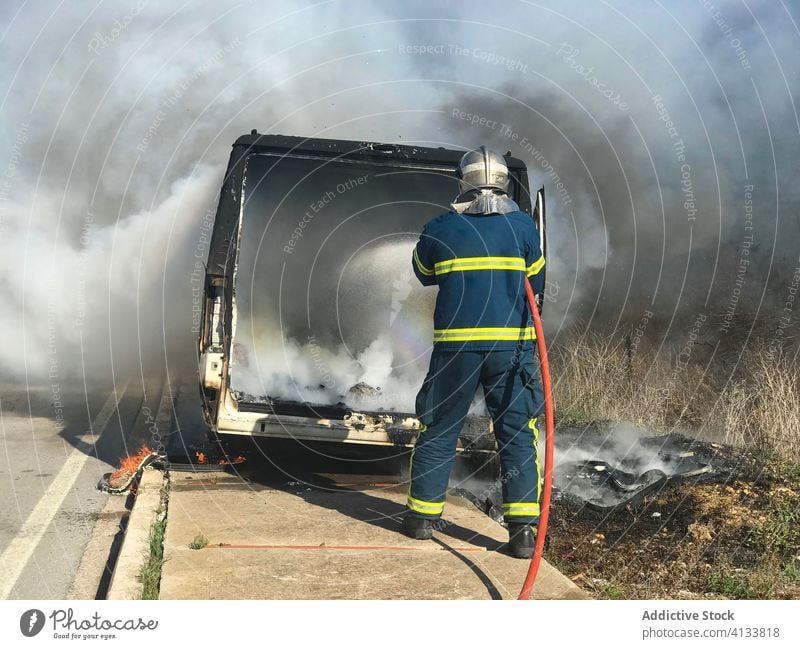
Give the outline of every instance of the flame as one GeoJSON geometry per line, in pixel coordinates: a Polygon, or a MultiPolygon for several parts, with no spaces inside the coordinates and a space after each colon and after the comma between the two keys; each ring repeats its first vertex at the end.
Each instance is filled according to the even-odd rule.
{"type": "Polygon", "coordinates": [[[221,459],[218,461],[218,465],[230,465],[239,464],[245,461],[245,457],[240,455],[229,461],[225,459],[221,459]]]}
{"type": "Polygon", "coordinates": [[[118,483],[122,483],[138,471],[140,465],[144,459],[153,453],[152,449],[144,444],[136,454],[125,457],[120,460],[120,467],[112,473],[109,479],[109,483],[113,485],[118,483]]]}
{"type": "Polygon", "coordinates": [[[198,463],[203,464],[207,463],[207,458],[206,456],[203,452],[197,451],[195,453],[198,463]]]}

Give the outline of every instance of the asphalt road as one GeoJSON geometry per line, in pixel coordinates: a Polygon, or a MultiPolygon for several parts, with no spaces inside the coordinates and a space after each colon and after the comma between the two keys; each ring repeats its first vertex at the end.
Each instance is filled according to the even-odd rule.
{"type": "Polygon", "coordinates": [[[98,492],[96,486],[101,476],[117,467],[121,458],[138,450],[142,443],[152,444],[155,419],[166,440],[185,435],[186,440],[205,438],[197,423],[202,422],[196,402],[197,386],[179,387],[162,379],[118,381],[116,385],[85,386],[81,383],[37,386],[0,385],[0,497],[4,505],[0,510],[0,599],[61,599],[69,597],[94,597],[106,566],[113,537],[126,517],[126,498],[98,492]],[[185,410],[189,429],[176,437],[180,421],[179,393],[194,396],[185,410]],[[83,571],[91,576],[77,591],[73,583],[84,559],[83,571]],[[89,544],[101,525],[106,533],[99,543],[89,544]],[[88,546],[90,556],[83,557],[88,546]]]}

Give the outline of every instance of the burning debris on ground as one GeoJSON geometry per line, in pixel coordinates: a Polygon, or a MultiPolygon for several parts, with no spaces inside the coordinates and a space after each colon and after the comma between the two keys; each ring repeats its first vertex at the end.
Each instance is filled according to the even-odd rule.
{"type": "Polygon", "coordinates": [[[232,466],[244,463],[246,459],[244,455],[239,454],[232,456],[223,453],[222,456],[209,450],[195,450],[193,455],[180,455],[174,454],[160,455],[144,444],[137,453],[121,459],[119,468],[113,472],[105,474],[98,483],[97,489],[113,494],[125,494],[136,490],[136,479],[144,469],[151,466],[168,471],[217,471],[232,466]]]}
{"type": "Polygon", "coordinates": [[[676,433],[656,436],[645,429],[630,424],[619,423],[605,426],[595,425],[558,431],[557,444],[558,462],[553,470],[556,498],[577,500],[598,511],[607,510],[641,498],[647,494],[672,486],[688,479],[713,473],[716,469],[712,464],[709,449],[700,447],[692,438],[676,433]]]}
{"type": "Polygon", "coordinates": [[[119,468],[112,472],[104,475],[99,482],[97,486],[99,490],[114,494],[126,493],[129,489],[135,489],[135,480],[138,474],[149,465],[153,463],[159,457],[152,449],[145,445],[143,445],[138,452],[121,459],[119,468]]]}

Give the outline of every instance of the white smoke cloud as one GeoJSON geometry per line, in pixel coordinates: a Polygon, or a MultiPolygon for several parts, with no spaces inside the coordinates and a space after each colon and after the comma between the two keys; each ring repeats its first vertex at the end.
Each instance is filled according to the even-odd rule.
{"type": "MultiPolygon", "coordinates": [[[[182,6],[140,0],[89,7],[79,3],[5,2],[0,10],[0,117],[0,234],[4,243],[0,266],[4,301],[0,322],[7,339],[0,352],[0,372],[13,377],[81,374],[84,360],[91,366],[159,370],[193,362],[190,279],[204,215],[213,207],[231,142],[254,127],[263,132],[468,148],[484,141],[528,160],[532,187],[547,184],[551,253],[548,280],[559,285],[558,303],[545,314],[551,324],[589,315],[597,302],[611,319],[632,309],[634,322],[658,293],[658,315],[667,319],[677,302],[689,312],[728,300],[742,241],[742,186],[752,181],[758,202],[754,253],[739,309],[758,309],[762,294],[781,302],[784,275],[796,266],[796,188],[791,173],[800,131],[796,114],[797,81],[789,73],[798,45],[786,3],[715,2],[723,24],[698,3],[672,7],[626,2],[591,6],[577,0],[509,7],[486,16],[486,3],[312,3],[195,2],[182,6]],[[674,144],[652,99],[659,94],[688,149],[698,212],[689,244],[687,213],[674,144]],[[627,111],[597,90],[600,83],[627,102],[627,111]],[[478,122],[453,116],[453,108],[478,115],[478,122]],[[558,174],[569,195],[560,194],[550,168],[558,174]],[[681,289],[685,268],[691,280],[681,289]]],[[[391,344],[371,338],[342,358],[334,349],[330,361],[347,381],[388,382],[406,363],[391,344]]],[[[289,353],[297,384],[310,385],[319,378],[300,347],[289,353]]],[[[403,286],[390,286],[405,310],[418,294],[401,297],[403,286]]],[[[421,382],[419,366],[405,375],[421,382]]]]}
{"type": "Polygon", "coordinates": [[[412,291],[411,281],[418,282],[409,268],[414,241],[404,242],[382,242],[362,248],[341,271],[340,285],[343,293],[358,296],[351,301],[361,304],[360,321],[364,331],[373,332],[372,337],[359,341],[356,347],[351,340],[331,340],[311,334],[303,341],[288,334],[287,322],[281,323],[276,312],[265,319],[247,311],[238,311],[235,339],[240,359],[231,369],[231,388],[258,398],[266,396],[318,403],[335,403],[341,401],[371,409],[390,408],[412,413],[414,398],[424,375],[430,350],[418,356],[408,356],[408,350],[402,347],[400,328],[417,325],[421,319],[430,321],[432,314],[432,291],[419,288],[413,294],[417,299],[403,301],[396,312],[384,312],[371,306],[371,296],[388,294],[398,281],[408,285],[408,294],[412,291]],[[350,390],[361,383],[361,389],[350,390]]]}
{"type": "Polygon", "coordinates": [[[18,333],[21,344],[4,345],[0,350],[0,366],[15,373],[66,378],[80,372],[83,362],[93,363],[109,357],[111,339],[130,350],[119,361],[131,362],[136,359],[136,352],[162,348],[165,340],[162,330],[178,325],[180,315],[165,313],[162,294],[177,298],[185,321],[190,305],[181,289],[192,261],[186,249],[197,214],[203,214],[215,198],[215,186],[223,176],[219,168],[202,166],[191,176],[171,183],[168,196],[151,208],[120,216],[119,222],[107,224],[108,214],[86,213],[77,246],[67,245],[56,237],[43,215],[49,215],[52,223],[58,223],[60,216],[55,206],[38,201],[38,206],[13,203],[7,209],[12,216],[25,215],[35,208],[40,217],[36,223],[13,217],[6,229],[6,238],[20,244],[8,246],[0,258],[0,272],[12,293],[6,297],[9,307],[0,311],[0,325],[5,331],[18,333]]]}

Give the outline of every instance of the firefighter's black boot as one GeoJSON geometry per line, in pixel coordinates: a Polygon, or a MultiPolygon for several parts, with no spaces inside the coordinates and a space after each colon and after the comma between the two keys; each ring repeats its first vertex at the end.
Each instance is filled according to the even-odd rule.
{"type": "Polygon", "coordinates": [[[511,555],[516,558],[527,559],[531,558],[535,547],[536,533],[530,524],[508,523],[509,537],[509,542],[508,549],[511,555]]]}
{"type": "Polygon", "coordinates": [[[402,529],[405,534],[414,539],[423,540],[431,539],[433,534],[433,521],[428,519],[424,519],[410,514],[406,514],[403,520],[402,529]]]}

